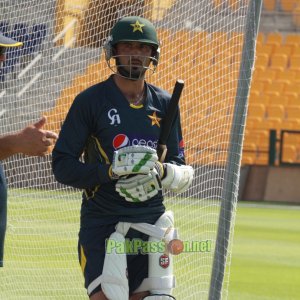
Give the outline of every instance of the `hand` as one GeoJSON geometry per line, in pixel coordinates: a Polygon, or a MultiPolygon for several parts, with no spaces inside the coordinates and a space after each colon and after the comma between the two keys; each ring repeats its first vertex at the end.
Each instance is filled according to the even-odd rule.
{"type": "Polygon", "coordinates": [[[193,179],[194,173],[194,171],[192,167],[187,165],[177,165],[168,163],[164,163],[163,165],[164,169],[164,173],[161,182],[163,187],[172,191],[176,193],[181,193],[187,190],[191,184],[193,179]]]}
{"type": "Polygon", "coordinates": [[[50,148],[55,142],[58,137],[56,133],[52,132],[53,131],[42,130],[42,128],[46,122],[46,118],[42,117],[39,121],[32,125],[30,125],[25,128],[17,134],[16,146],[17,148],[17,153],[20,153],[31,156],[44,156],[49,152],[50,148]]]}
{"type": "Polygon", "coordinates": [[[112,173],[121,176],[135,174],[147,174],[154,168],[155,164],[158,160],[158,157],[155,149],[149,147],[143,146],[129,146],[120,149],[114,152],[112,167],[112,173]]]}
{"type": "Polygon", "coordinates": [[[116,189],[120,195],[130,202],[142,202],[146,201],[150,199],[154,196],[158,194],[158,193],[162,188],[158,173],[155,168],[147,174],[141,174],[119,179],[116,184],[116,189]]]}

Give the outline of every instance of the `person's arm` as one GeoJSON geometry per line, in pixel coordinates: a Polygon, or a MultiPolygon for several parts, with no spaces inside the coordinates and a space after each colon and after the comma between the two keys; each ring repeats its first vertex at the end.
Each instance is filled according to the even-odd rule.
{"type": "Polygon", "coordinates": [[[30,125],[26,127],[22,130],[16,133],[0,136],[0,160],[5,159],[13,155],[18,153],[30,156],[42,156],[46,155],[49,151],[50,146],[54,144],[57,138],[57,134],[51,131],[43,130],[42,129],[46,121],[46,117],[42,117],[37,123],[30,125]]]}
{"type": "Polygon", "coordinates": [[[94,188],[100,184],[106,183],[111,181],[110,172],[111,163],[100,159],[94,162],[83,162],[79,160],[89,140],[95,131],[95,127],[97,122],[97,117],[95,113],[100,111],[102,107],[94,107],[95,103],[88,100],[97,97],[93,94],[88,94],[84,93],[77,96],[73,102],[71,107],[65,119],[59,135],[59,137],[52,153],[52,165],[53,173],[57,181],[61,183],[75,188],[84,189],[94,188]]]}

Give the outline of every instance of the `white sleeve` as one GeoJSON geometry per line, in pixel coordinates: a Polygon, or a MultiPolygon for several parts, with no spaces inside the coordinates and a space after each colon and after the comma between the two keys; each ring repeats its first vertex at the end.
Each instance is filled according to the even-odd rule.
{"type": "Polygon", "coordinates": [[[187,165],[177,165],[168,163],[164,163],[164,172],[165,172],[164,176],[162,180],[162,185],[163,187],[172,191],[176,193],[181,193],[187,190],[191,184],[193,179],[194,173],[194,171],[192,167],[187,165]]]}

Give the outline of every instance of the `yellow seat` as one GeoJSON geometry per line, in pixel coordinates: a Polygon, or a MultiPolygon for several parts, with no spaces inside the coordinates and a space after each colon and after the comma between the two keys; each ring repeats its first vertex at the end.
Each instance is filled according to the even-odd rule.
{"type": "Polygon", "coordinates": [[[263,3],[263,8],[268,11],[274,11],[276,7],[276,0],[264,0],[263,3]]]}
{"type": "Polygon", "coordinates": [[[255,60],[255,67],[260,66],[262,66],[266,68],[269,66],[269,55],[266,53],[258,53],[255,60]]]}
{"type": "Polygon", "coordinates": [[[265,116],[265,111],[266,109],[264,104],[252,104],[254,105],[249,105],[248,110],[248,115],[249,117],[253,117],[264,118],[265,116]]]}
{"type": "Polygon", "coordinates": [[[261,95],[259,92],[251,89],[249,96],[249,105],[256,104],[267,104],[269,101],[269,97],[261,95]]]}
{"type": "Polygon", "coordinates": [[[257,76],[256,78],[258,79],[258,80],[267,78],[271,80],[274,80],[277,76],[278,71],[275,69],[268,68],[263,71],[260,71],[257,76]]]}
{"type": "Polygon", "coordinates": [[[257,43],[261,45],[264,44],[265,38],[265,36],[263,32],[258,32],[257,37],[257,43]]]}
{"type": "Polygon", "coordinates": [[[282,121],[282,129],[291,130],[300,130],[300,119],[286,119],[282,121]]]}
{"type": "Polygon", "coordinates": [[[285,118],[289,120],[294,119],[300,120],[300,105],[293,105],[289,106],[286,106],[285,109],[285,118]]]}
{"type": "Polygon", "coordinates": [[[289,70],[281,71],[277,72],[277,74],[276,79],[279,80],[290,80],[288,81],[293,82],[296,77],[296,71],[291,70],[287,69],[289,70]]]}
{"type": "Polygon", "coordinates": [[[163,46],[164,47],[169,47],[167,46],[171,44],[170,38],[169,38],[171,34],[170,30],[165,28],[157,28],[157,35],[159,40],[163,46]]]}
{"type": "Polygon", "coordinates": [[[260,94],[263,90],[264,91],[265,86],[264,83],[264,82],[257,80],[256,80],[252,82],[251,85],[251,90],[256,91],[258,91],[260,94]]]}
{"type": "Polygon", "coordinates": [[[286,85],[284,92],[286,94],[294,94],[294,93],[298,95],[300,95],[300,89],[299,85],[295,84],[289,84],[291,85],[286,85]]]}
{"type": "Polygon", "coordinates": [[[298,55],[294,55],[290,56],[290,62],[289,69],[292,70],[300,71],[300,54],[298,55]]]}
{"type": "Polygon", "coordinates": [[[261,45],[257,45],[256,49],[257,51],[257,55],[263,54],[267,54],[269,56],[274,52],[273,45],[269,45],[263,44],[261,45]]]}
{"type": "Polygon", "coordinates": [[[285,12],[291,12],[296,8],[298,0],[280,0],[280,5],[281,9],[285,12]]]}
{"type": "Polygon", "coordinates": [[[267,153],[259,152],[258,153],[256,160],[254,162],[255,165],[264,165],[264,166],[268,165],[269,159],[269,157],[267,153]]]}
{"type": "Polygon", "coordinates": [[[266,109],[266,118],[268,119],[275,118],[284,119],[285,114],[284,107],[283,105],[273,104],[269,105],[268,105],[266,109]]]}
{"type": "Polygon", "coordinates": [[[283,81],[285,80],[276,80],[272,81],[272,84],[268,85],[264,90],[266,94],[270,94],[270,92],[273,92],[281,94],[284,92],[287,86],[290,82],[287,81],[289,80],[283,81]]]}
{"type": "Polygon", "coordinates": [[[296,46],[288,45],[281,45],[280,47],[276,47],[274,50],[273,55],[280,54],[284,54],[288,56],[290,56],[294,51],[294,47],[296,46]]]}
{"type": "Polygon", "coordinates": [[[275,54],[271,56],[270,63],[270,68],[275,69],[273,70],[277,70],[284,71],[286,69],[288,62],[288,55],[284,54],[275,54]]]}
{"type": "Polygon", "coordinates": [[[229,7],[232,11],[236,11],[238,10],[240,6],[240,2],[236,0],[228,0],[227,2],[229,7]]]}
{"type": "Polygon", "coordinates": [[[297,158],[297,155],[296,146],[292,145],[283,145],[282,160],[283,162],[292,163],[296,162],[297,158]]]}
{"type": "Polygon", "coordinates": [[[299,95],[295,93],[288,93],[290,94],[285,94],[283,98],[285,99],[286,106],[287,105],[300,105],[300,95],[299,95]]]}
{"type": "Polygon", "coordinates": [[[274,118],[270,118],[263,120],[262,125],[262,129],[275,130],[280,130],[282,127],[282,119],[280,118],[276,118],[276,117],[274,118]]]}
{"type": "Polygon", "coordinates": [[[298,34],[287,34],[285,39],[285,43],[283,43],[287,46],[292,46],[296,47],[298,46],[299,48],[300,44],[300,35],[298,34]]]}
{"type": "Polygon", "coordinates": [[[269,101],[268,100],[268,105],[284,105],[286,104],[285,99],[280,93],[276,92],[268,91],[270,92],[264,93],[263,92],[263,97],[268,97],[269,101]]]}
{"type": "Polygon", "coordinates": [[[282,34],[276,32],[272,32],[267,34],[265,44],[268,45],[272,45],[278,47],[283,43],[283,38],[282,34]]]}

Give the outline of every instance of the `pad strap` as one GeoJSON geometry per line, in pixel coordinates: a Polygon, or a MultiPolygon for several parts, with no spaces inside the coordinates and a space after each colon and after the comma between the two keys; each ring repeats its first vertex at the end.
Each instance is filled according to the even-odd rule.
{"type": "Polygon", "coordinates": [[[141,284],[134,292],[135,293],[147,291],[152,290],[170,289],[173,289],[175,286],[175,276],[171,275],[172,276],[167,276],[159,278],[160,277],[157,277],[145,278],[141,284]]]}
{"type": "Polygon", "coordinates": [[[107,283],[116,285],[120,285],[123,286],[128,284],[127,280],[123,280],[112,276],[106,275],[101,275],[98,277],[90,283],[87,289],[87,292],[89,296],[97,287],[103,283],[107,283]]]}

